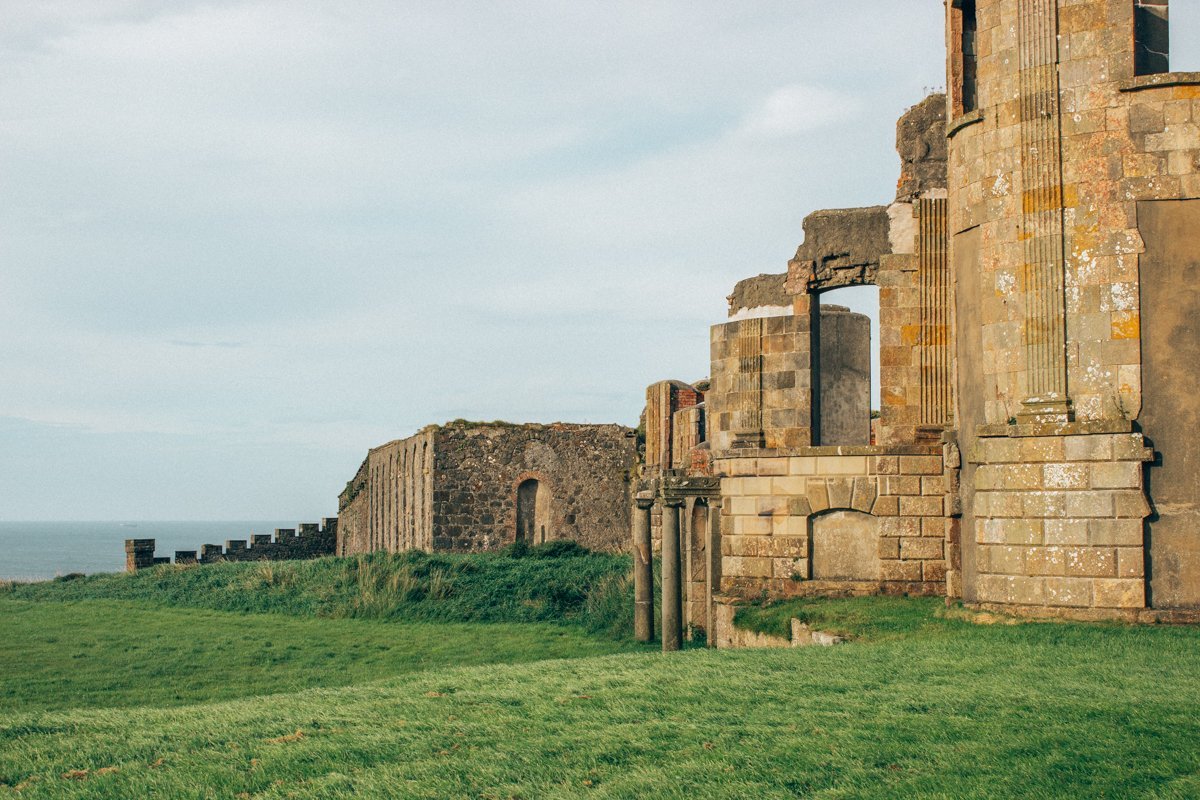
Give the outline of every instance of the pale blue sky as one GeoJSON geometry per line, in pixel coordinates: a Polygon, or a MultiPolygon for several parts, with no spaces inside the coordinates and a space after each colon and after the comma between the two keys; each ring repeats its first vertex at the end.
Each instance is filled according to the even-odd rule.
{"type": "Polygon", "coordinates": [[[904,109],[943,84],[942,3],[886,0],[745,2],[364,2],[128,0],[8,1],[0,33],[0,298],[0,519],[306,519],[336,513],[336,495],[371,446],[453,418],[636,423],[647,383],[664,378],[697,379],[707,374],[708,327],[725,316],[725,295],[743,276],[782,271],[802,237],[800,222],[811,210],[889,202],[898,174],[893,125],[904,109]]]}

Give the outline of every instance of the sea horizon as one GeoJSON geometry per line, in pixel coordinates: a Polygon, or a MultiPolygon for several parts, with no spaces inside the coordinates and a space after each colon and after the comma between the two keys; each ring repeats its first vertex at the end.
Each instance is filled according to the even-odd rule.
{"type": "Polygon", "coordinates": [[[56,520],[0,521],[0,580],[27,581],[49,580],[61,575],[76,573],[90,574],[123,571],[125,567],[124,539],[156,539],[156,555],[173,557],[176,550],[199,550],[202,544],[222,544],[227,540],[249,539],[252,534],[272,533],[275,528],[295,528],[302,522],[320,522],[318,519],[272,520],[56,520]]]}

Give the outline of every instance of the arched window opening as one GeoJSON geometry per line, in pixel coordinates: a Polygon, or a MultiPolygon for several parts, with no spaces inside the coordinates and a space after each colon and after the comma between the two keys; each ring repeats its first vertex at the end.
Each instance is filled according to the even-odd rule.
{"type": "Polygon", "coordinates": [[[540,544],[555,538],[550,519],[550,495],[546,487],[536,479],[531,478],[522,482],[517,488],[517,523],[516,540],[531,545],[540,544]]]}

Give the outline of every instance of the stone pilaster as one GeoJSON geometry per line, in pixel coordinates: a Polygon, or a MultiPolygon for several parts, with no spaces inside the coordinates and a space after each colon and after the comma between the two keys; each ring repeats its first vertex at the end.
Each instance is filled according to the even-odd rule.
{"type": "Polygon", "coordinates": [[[1028,363],[1028,383],[1021,416],[1027,422],[1067,420],[1071,414],[1067,386],[1063,222],[1064,211],[1058,65],[1058,0],[1020,0],[1018,22],[1020,71],[1019,76],[1022,196],[1021,235],[1024,251],[1025,344],[1028,363]]]}
{"type": "Polygon", "coordinates": [[[924,428],[941,429],[950,423],[952,411],[952,365],[950,349],[950,280],[947,241],[947,202],[945,198],[918,200],[915,205],[918,228],[917,246],[919,261],[920,310],[921,314],[920,425],[924,428]]]}

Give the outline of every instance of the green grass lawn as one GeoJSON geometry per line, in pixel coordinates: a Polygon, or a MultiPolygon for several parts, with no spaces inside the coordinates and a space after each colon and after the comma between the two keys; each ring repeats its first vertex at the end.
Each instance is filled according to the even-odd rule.
{"type": "Polygon", "coordinates": [[[166,608],[149,600],[51,600],[53,589],[45,586],[42,601],[0,598],[0,797],[327,798],[341,797],[868,798],[919,797],[1108,798],[1200,798],[1200,631],[1190,628],[1068,624],[977,625],[934,600],[874,598],[782,604],[743,612],[742,625],[772,631],[791,613],[855,638],[838,647],[761,651],[692,650],[667,656],[585,631],[583,624],[441,623],[330,618],[166,608]]]}
{"type": "Polygon", "coordinates": [[[0,598],[0,716],[17,711],[129,706],[170,706],[363,683],[398,675],[437,668],[593,656],[634,649],[635,645],[589,636],[577,628],[544,624],[416,623],[311,618],[148,607],[124,601],[82,601],[39,603],[0,598]]]}

